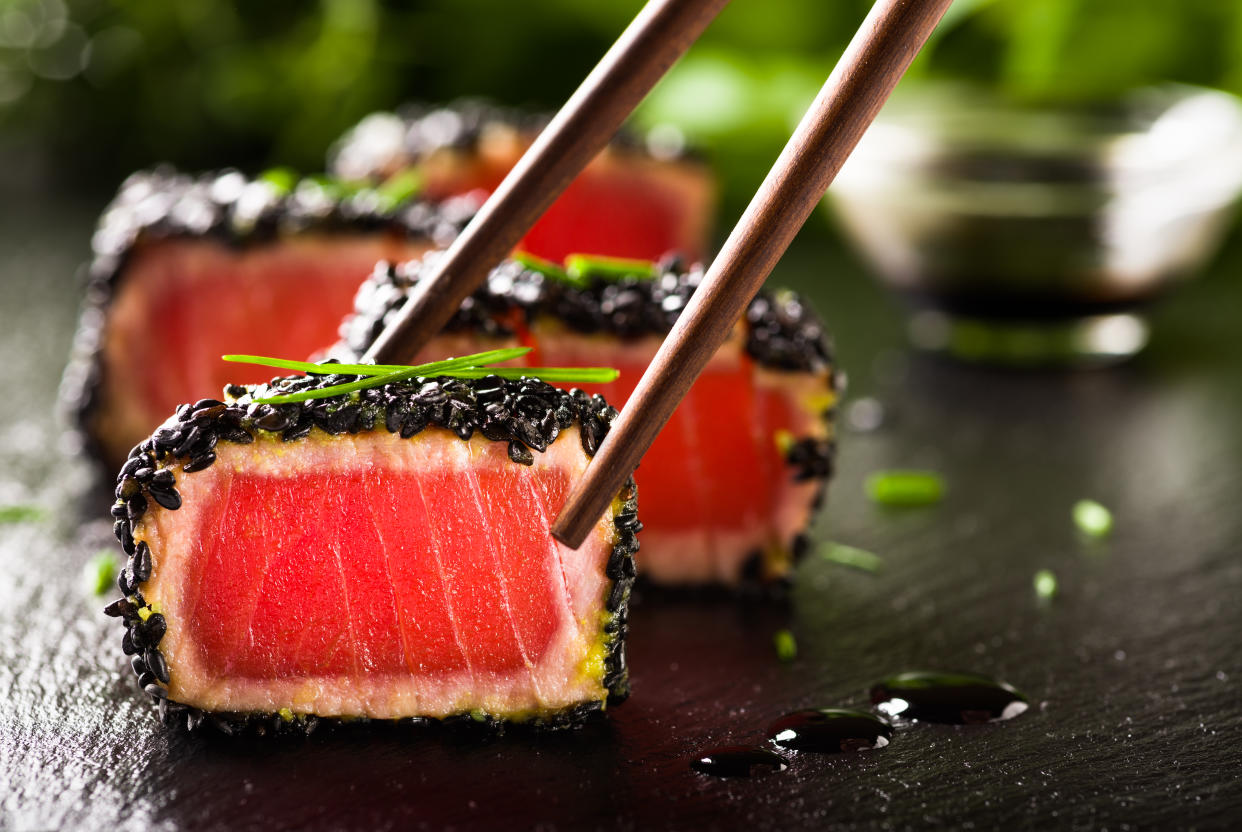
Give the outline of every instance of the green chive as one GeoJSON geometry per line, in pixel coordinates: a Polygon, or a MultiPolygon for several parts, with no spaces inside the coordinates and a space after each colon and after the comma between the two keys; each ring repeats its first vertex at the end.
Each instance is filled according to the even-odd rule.
{"type": "Polygon", "coordinates": [[[523,252],[516,252],[512,258],[529,270],[538,273],[551,280],[577,288],[584,288],[588,285],[587,281],[581,280],[572,276],[563,268],[554,262],[523,252]]]}
{"type": "Polygon", "coordinates": [[[83,583],[90,593],[97,596],[106,593],[115,581],[119,566],[118,561],[114,553],[108,549],[98,553],[87,562],[83,569],[83,583]]]}
{"type": "Polygon", "coordinates": [[[1034,574],[1033,583],[1036,594],[1040,599],[1050,599],[1055,596],[1058,590],[1058,582],[1056,576],[1051,570],[1045,569],[1040,569],[1034,574]]]}
{"type": "Polygon", "coordinates": [[[883,565],[882,558],[868,551],[854,547],[834,542],[829,542],[822,545],[818,550],[819,556],[830,562],[851,567],[873,573],[878,571],[883,565]]]}
{"type": "Polygon", "coordinates": [[[464,367],[469,368],[504,362],[525,356],[533,349],[529,347],[517,347],[492,350],[470,355],[417,365],[392,365],[317,363],[280,359],[262,356],[238,354],[223,355],[222,359],[229,362],[259,365],[316,375],[347,375],[380,376],[413,370],[429,376],[464,367]]]}
{"type": "Polygon", "coordinates": [[[1084,499],[1078,501],[1073,507],[1072,514],[1074,522],[1083,533],[1094,538],[1103,538],[1111,532],[1113,525],[1113,518],[1111,512],[1101,504],[1092,500],[1084,499]]]}
{"type": "Polygon", "coordinates": [[[281,194],[288,194],[293,190],[299,180],[299,176],[296,171],[288,167],[275,167],[262,172],[257,179],[270,185],[281,194]]]}
{"type": "Polygon", "coordinates": [[[376,193],[387,208],[392,210],[413,197],[423,188],[422,176],[416,168],[408,168],[393,176],[374,189],[376,193]]]}
{"type": "Polygon", "coordinates": [[[945,490],[944,480],[937,473],[928,471],[902,470],[877,471],[868,477],[865,484],[866,494],[876,503],[892,506],[922,506],[937,503],[943,498],[945,490]]]}
{"type": "Polygon", "coordinates": [[[374,193],[385,210],[393,210],[417,194],[422,188],[421,176],[415,168],[402,171],[376,187],[365,181],[348,181],[322,174],[301,177],[294,169],[287,167],[275,167],[262,172],[256,179],[269,185],[281,195],[287,195],[303,184],[319,188],[332,200],[342,200],[367,192],[374,193]]]}
{"type": "Polygon", "coordinates": [[[407,371],[395,372],[364,378],[356,381],[314,389],[304,390],[289,394],[282,394],[253,399],[256,404],[281,404],[305,401],[342,395],[383,385],[392,382],[408,380],[423,375],[415,369],[407,371]]]}
{"type": "Polygon", "coordinates": [[[295,187],[299,188],[306,185],[317,187],[330,199],[334,201],[339,201],[349,197],[361,190],[363,186],[358,183],[348,183],[325,174],[316,174],[303,177],[295,187]]]}
{"type": "Polygon", "coordinates": [[[46,512],[41,506],[16,504],[14,505],[0,506],[0,524],[30,523],[40,521],[46,518],[46,512]]]}
{"type": "Polygon", "coordinates": [[[384,375],[405,368],[395,365],[370,365],[320,364],[245,354],[227,354],[220,357],[226,362],[250,364],[294,371],[314,375],[331,375],[336,374],[359,375],[384,375]]]}
{"type": "Polygon", "coordinates": [[[520,358],[531,352],[532,347],[514,347],[491,350],[455,358],[451,358],[415,366],[403,365],[388,365],[398,372],[412,369],[420,370],[424,375],[432,375],[452,372],[458,369],[471,369],[500,363],[520,358]]]}
{"type": "Polygon", "coordinates": [[[593,277],[615,280],[631,277],[648,280],[655,278],[658,273],[657,265],[652,261],[580,254],[570,254],[565,259],[566,271],[570,277],[585,284],[593,277]]]}
{"type": "Polygon", "coordinates": [[[569,368],[547,367],[520,367],[514,368],[482,367],[480,368],[468,368],[452,371],[451,375],[456,378],[475,379],[493,375],[510,380],[522,378],[537,378],[546,382],[607,383],[615,380],[621,374],[615,368],[595,367],[573,367],[569,368]]]}
{"type": "Polygon", "coordinates": [[[797,657],[797,644],[793,633],[787,629],[782,629],[775,633],[773,639],[776,653],[779,660],[783,662],[791,662],[797,657]]]}
{"type": "Polygon", "coordinates": [[[487,351],[471,355],[418,365],[322,364],[251,355],[233,354],[221,356],[227,362],[253,364],[319,375],[360,375],[364,378],[335,385],[254,399],[255,403],[280,404],[332,397],[414,378],[444,376],[466,379],[477,379],[492,375],[507,379],[531,378],[551,382],[590,383],[608,383],[620,376],[616,369],[601,367],[495,367],[491,365],[523,357],[532,350],[528,347],[514,347],[487,351]]]}

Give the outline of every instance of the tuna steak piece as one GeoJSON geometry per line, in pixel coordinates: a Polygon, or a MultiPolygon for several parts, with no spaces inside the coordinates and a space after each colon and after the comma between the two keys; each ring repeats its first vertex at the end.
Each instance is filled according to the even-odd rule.
{"type": "Polygon", "coordinates": [[[638,524],[634,483],[627,484],[583,547],[571,551],[550,537],[549,525],[616,413],[601,397],[563,391],[538,381],[419,379],[303,403],[266,405],[252,399],[356,379],[339,375],[280,380],[271,386],[229,388],[234,399],[186,405],[133,451],[118,477],[115,532],[130,558],[118,581],[124,597],[105,610],[126,623],[122,647],[165,722],[197,727],[206,720],[225,731],[308,729],[319,719],[468,719],[566,727],[628,695],[624,640],[638,524]]]}
{"type": "MultiPolygon", "coordinates": [[[[620,257],[656,259],[674,250],[694,261],[706,256],[716,201],[716,185],[707,166],[686,154],[679,132],[667,125],[643,136],[625,129],[587,167],[535,225],[519,247],[540,257],[560,261],[569,253],[586,251],[620,257]]],[[[427,198],[441,198],[478,189],[488,194],[495,189],[550,119],[469,100],[439,108],[409,107],[399,113],[376,113],[367,117],[337,142],[330,161],[334,174],[344,179],[380,181],[412,169],[417,172],[427,198]]]]}
{"type": "MultiPolygon", "coordinates": [[[[785,580],[804,544],[802,537],[822,496],[831,470],[834,446],[831,416],[841,377],[834,369],[823,326],[805,302],[793,293],[764,291],[754,301],[649,450],[635,475],[644,497],[643,549],[639,570],[656,583],[676,585],[766,583],[785,580]]],[[[510,260],[492,272],[486,286],[469,298],[448,326],[416,359],[518,345],[534,348],[527,358],[531,365],[587,365],[615,367],[622,372],[617,382],[582,386],[620,404],[626,400],[701,279],[702,269],[687,270],[674,262],[620,276],[605,269],[584,275],[577,285],[568,285],[555,270],[510,260]]],[[[363,353],[403,303],[433,254],[395,267],[382,264],[360,290],[353,316],[344,322],[336,356],[351,361],[363,353]]]]}
{"type": "Polygon", "coordinates": [[[219,360],[221,353],[235,351],[303,358],[330,345],[359,285],[380,259],[416,257],[435,244],[447,245],[478,206],[467,198],[432,206],[372,190],[346,193],[318,180],[306,180],[289,189],[263,179],[252,181],[233,171],[195,178],[159,170],[130,176],[104,214],[94,238],[87,295],[72,358],[62,386],[62,399],[89,446],[115,471],[131,447],[150,434],[179,403],[216,395],[230,379],[255,384],[271,376],[253,368],[230,368],[219,360]]]}

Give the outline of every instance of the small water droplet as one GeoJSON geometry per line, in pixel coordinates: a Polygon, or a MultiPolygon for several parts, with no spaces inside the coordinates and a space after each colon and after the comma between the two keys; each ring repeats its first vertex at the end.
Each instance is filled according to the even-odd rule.
{"type": "Polygon", "coordinates": [[[758,747],[740,746],[727,746],[700,753],[690,762],[690,766],[695,772],[717,777],[760,777],[787,769],[787,763],[784,758],[772,751],[758,747]]]}
{"type": "Polygon", "coordinates": [[[892,727],[885,721],[867,712],[853,710],[825,708],[797,711],[783,716],[768,727],[767,736],[777,745],[797,751],[829,753],[875,749],[887,746],[892,735],[892,727]]]}
{"type": "Polygon", "coordinates": [[[880,428],[884,423],[886,415],[884,406],[878,399],[868,397],[856,400],[849,405],[846,411],[846,421],[853,430],[861,433],[872,432],[880,428]]]}
{"type": "Polygon", "coordinates": [[[919,671],[898,674],[882,680],[872,688],[871,698],[881,712],[889,716],[913,720],[954,724],[973,724],[1007,720],[1022,714],[1030,707],[1026,697],[1007,683],[975,674],[948,673],[919,671]]]}

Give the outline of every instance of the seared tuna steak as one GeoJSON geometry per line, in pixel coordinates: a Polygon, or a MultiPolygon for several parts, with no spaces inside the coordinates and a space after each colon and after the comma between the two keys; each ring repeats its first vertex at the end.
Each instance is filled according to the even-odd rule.
{"type": "MultiPolygon", "coordinates": [[[[585,251],[612,256],[656,259],[674,250],[695,261],[707,253],[716,201],[716,186],[707,166],[686,154],[677,131],[667,127],[642,135],[625,129],[596,157],[531,229],[519,248],[558,262],[571,253],[585,251]]],[[[330,159],[334,174],[344,179],[379,181],[414,170],[428,199],[436,199],[478,190],[488,194],[496,188],[546,124],[548,117],[474,102],[461,102],[442,108],[410,107],[399,113],[377,113],[367,117],[338,142],[330,159]]]]}
{"type": "Polygon", "coordinates": [[[197,178],[159,170],[130,177],[104,214],[94,238],[87,296],[70,365],[62,389],[62,398],[89,444],[115,470],[132,447],[152,432],[179,403],[216,395],[229,380],[255,384],[270,377],[261,370],[229,368],[218,359],[231,351],[304,358],[330,345],[360,283],[380,259],[415,257],[437,244],[448,244],[478,205],[467,198],[433,206],[371,190],[344,191],[321,180],[305,180],[289,189],[263,179],[249,180],[233,170],[197,178]]]}
{"type": "MultiPolygon", "coordinates": [[[[840,381],[821,322],[802,299],[792,293],[764,291],[754,301],[645,456],[635,476],[644,496],[644,529],[640,571],[655,582],[680,585],[776,581],[787,577],[831,471],[833,447],[831,416],[840,381]]],[[[688,270],[672,261],[625,274],[626,264],[603,262],[595,273],[588,258],[571,286],[555,270],[514,260],[500,265],[417,360],[516,345],[534,348],[526,358],[532,365],[588,365],[616,367],[622,374],[614,383],[582,386],[619,405],[626,400],[703,276],[700,268],[688,270]]],[[[396,266],[382,264],[360,290],[354,315],[343,324],[336,356],[355,361],[378,336],[417,283],[432,254],[422,260],[396,266]]]]}
{"type": "Polygon", "coordinates": [[[282,380],[270,387],[229,389],[238,398],[184,406],[133,453],[119,475],[114,511],[117,535],[130,559],[119,580],[124,597],[107,609],[126,623],[122,647],[165,721],[197,727],[206,720],[226,731],[312,726],[317,719],[468,719],[564,726],[627,696],[628,684],[623,649],[638,524],[633,483],[623,489],[584,546],[572,551],[550,537],[549,525],[616,413],[600,397],[562,391],[537,381],[418,379],[308,402],[268,405],[252,399],[353,380],[351,375],[282,380]]]}

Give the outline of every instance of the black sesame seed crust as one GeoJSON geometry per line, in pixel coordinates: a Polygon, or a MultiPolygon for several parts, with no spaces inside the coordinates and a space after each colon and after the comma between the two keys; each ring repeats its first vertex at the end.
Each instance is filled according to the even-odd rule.
{"type": "Polygon", "coordinates": [[[136,245],[147,240],[208,238],[241,249],[295,234],[388,232],[447,246],[480,207],[475,197],[458,197],[434,204],[412,198],[394,205],[383,202],[373,190],[359,190],[345,197],[305,179],[288,193],[265,181],[249,179],[236,170],[225,170],[194,177],[165,166],[130,175],[102,215],[92,241],[93,259],[85,269],[87,287],[71,357],[61,384],[61,408],[93,456],[101,450],[88,425],[97,401],[101,369],[99,360],[108,310],[136,245]]]}
{"type": "MultiPolygon", "coordinates": [[[[553,318],[578,333],[609,333],[623,338],[668,334],[705,274],[700,266],[687,269],[675,257],[660,263],[656,278],[629,277],[617,280],[595,277],[583,288],[574,287],[527,268],[515,260],[506,261],[491,272],[486,284],[465,301],[445,329],[450,332],[466,331],[484,336],[510,336],[513,313],[519,313],[528,325],[540,317],[553,318]]],[[[821,372],[831,369],[832,350],[822,322],[797,293],[761,291],[750,304],[745,319],[747,353],[765,368],[798,372],[821,372]]],[[[354,313],[342,323],[336,355],[350,361],[362,355],[398,313],[414,287],[440,254],[433,251],[419,260],[398,264],[380,263],[356,295],[354,313]]]]}
{"type": "MultiPolygon", "coordinates": [[[[379,112],[366,117],[342,136],[329,151],[329,169],[335,174],[354,179],[375,179],[394,169],[413,164],[437,151],[450,149],[469,153],[478,149],[482,137],[489,130],[503,127],[533,138],[546,127],[552,116],[499,105],[480,99],[461,99],[442,106],[414,103],[405,104],[395,112],[379,112]]],[[[611,139],[610,150],[648,155],[652,136],[625,126],[611,139]]],[[[677,147],[660,146],[658,156],[663,160],[698,160],[698,153],[683,146],[677,147]]]]}
{"type": "MultiPolygon", "coordinates": [[[[576,425],[584,451],[592,456],[618,412],[600,396],[560,389],[536,380],[418,378],[342,395],[290,404],[258,404],[253,399],[346,383],[359,377],[338,374],[274,379],[266,385],[227,388],[228,403],[210,398],[184,405],[149,438],[135,447],[118,475],[113,508],[114,532],[129,559],[117,578],[122,597],[106,607],[104,613],[121,619],[126,629],[121,643],[142,689],[157,707],[161,722],[195,731],[210,727],[228,735],[308,733],[327,720],[315,716],[259,713],[210,713],[168,699],[169,668],[158,648],[168,624],[143,598],[142,585],[151,575],[152,559],[147,543],[133,539],[133,529],[153,503],[174,511],[182,505],[176,479],[211,467],[218,443],[248,444],[264,433],[290,443],[303,440],[317,430],[329,434],[358,434],[382,430],[408,438],[429,427],[444,428],[466,441],[477,432],[489,440],[506,443],[513,464],[530,464],[531,449],[542,452],[565,430],[576,425]]],[[[631,477],[617,497],[622,503],[614,518],[615,537],[605,574],[612,581],[605,607],[610,616],[604,630],[608,645],[603,682],[609,704],[620,704],[630,693],[624,646],[628,628],[628,603],[635,575],[634,555],[638,549],[637,489],[631,477]]],[[[530,723],[542,729],[574,728],[603,706],[599,701],[541,715],[530,723]]],[[[464,715],[450,719],[499,727],[503,720],[493,715],[464,715]]],[[[420,718],[398,722],[427,723],[435,720],[420,718]]]]}

